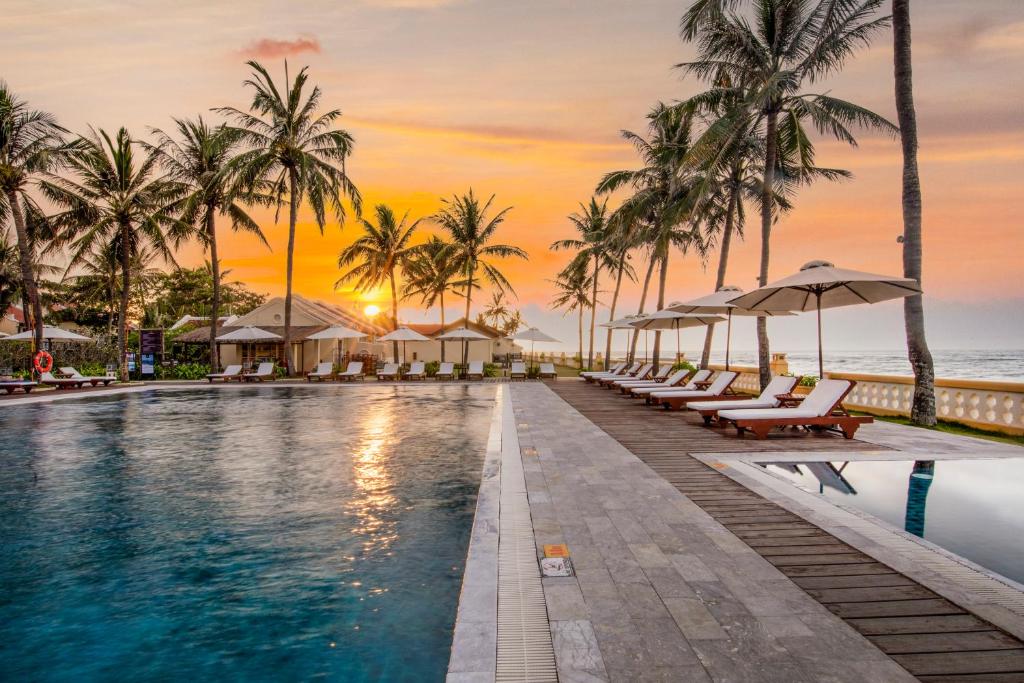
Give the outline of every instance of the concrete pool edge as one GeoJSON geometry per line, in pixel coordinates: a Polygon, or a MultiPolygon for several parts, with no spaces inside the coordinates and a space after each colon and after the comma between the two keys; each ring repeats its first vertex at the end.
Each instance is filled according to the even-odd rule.
{"type": "MultiPolygon", "coordinates": [[[[766,453],[750,454],[695,453],[691,455],[766,499],[803,518],[863,553],[888,565],[967,611],[979,616],[1018,638],[1024,637],[1024,592],[1021,585],[946,549],[907,533],[865,512],[819,497],[758,467],[754,462],[767,460],[766,453]]],[[[820,459],[823,455],[808,452],[806,460],[820,459]]],[[[886,460],[907,459],[891,452],[886,460]]],[[[782,459],[789,462],[800,462],[798,457],[791,456],[782,459]]],[[[948,456],[932,455],[936,459],[954,459],[948,456]]],[[[828,459],[835,460],[837,455],[833,452],[828,459]]]]}

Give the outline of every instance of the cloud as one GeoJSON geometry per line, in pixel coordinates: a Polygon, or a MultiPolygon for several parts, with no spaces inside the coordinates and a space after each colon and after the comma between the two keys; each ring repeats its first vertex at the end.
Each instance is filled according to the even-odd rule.
{"type": "Polygon", "coordinates": [[[293,40],[280,40],[268,38],[264,38],[254,41],[239,51],[244,55],[252,57],[265,58],[275,58],[286,57],[306,52],[321,53],[321,47],[319,41],[314,37],[298,37],[293,40]]]}

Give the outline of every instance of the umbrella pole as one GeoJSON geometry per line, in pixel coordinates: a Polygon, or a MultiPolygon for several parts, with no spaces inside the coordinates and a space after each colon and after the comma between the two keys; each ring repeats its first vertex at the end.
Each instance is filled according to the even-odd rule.
{"type": "Polygon", "coordinates": [[[727,340],[726,344],[725,367],[726,371],[729,371],[730,367],[730,354],[731,332],[731,327],[732,309],[730,308],[727,313],[727,340]]]}
{"type": "Polygon", "coordinates": [[[817,324],[817,329],[819,352],[819,379],[824,379],[823,366],[822,328],[821,319],[821,293],[819,290],[816,294],[817,324]]]}
{"type": "Polygon", "coordinates": [[[676,363],[678,363],[680,359],[680,328],[677,321],[676,326],[677,338],[677,342],[676,363]]]}

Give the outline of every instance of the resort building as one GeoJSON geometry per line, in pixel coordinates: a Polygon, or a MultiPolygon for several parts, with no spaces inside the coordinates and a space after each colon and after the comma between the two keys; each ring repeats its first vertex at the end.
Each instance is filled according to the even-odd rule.
{"type": "MultiPolygon", "coordinates": [[[[449,341],[443,342],[437,337],[463,327],[483,335],[488,339],[471,340],[468,344],[468,361],[492,362],[522,353],[522,347],[493,327],[461,318],[443,325],[437,323],[409,324],[405,326],[427,337],[431,338],[431,342],[408,342],[407,347],[407,360],[411,362],[416,360],[428,362],[442,360],[442,343],[444,347],[444,359],[450,361],[461,361],[463,341],[449,341]]],[[[390,345],[387,354],[390,355],[390,345]]]]}

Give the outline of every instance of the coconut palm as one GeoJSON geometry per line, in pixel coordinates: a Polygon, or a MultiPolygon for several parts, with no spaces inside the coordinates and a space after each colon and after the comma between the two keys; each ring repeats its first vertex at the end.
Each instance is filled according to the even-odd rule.
{"type": "MultiPolygon", "coordinates": [[[[894,58],[896,105],[903,154],[902,207],[904,225],[903,242],[904,276],[922,281],[922,214],[921,193],[917,159],[918,142],[916,116],[913,96],[910,9],[909,0],[893,0],[894,58]]],[[[915,389],[910,418],[914,423],[929,426],[936,424],[934,385],[934,366],[925,335],[923,300],[922,294],[904,298],[905,325],[909,358],[915,377],[915,389]]]]}
{"type": "Polygon", "coordinates": [[[24,308],[26,320],[34,331],[34,344],[37,349],[42,343],[43,316],[39,292],[33,269],[36,256],[36,236],[32,234],[33,218],[39,219],[44,215],[28,191],[43,175],[61,164],[70,150],[64,139],[67,130],[58,125],[52,114],[32,109],[11,90],[5,81],[0,80],[0,225],[6,224],[9,216],[13,221],[18,255],[22,297],[27,304],[24,308]]]}
{"type": "MultiPolygon", "coordinates": [[[[158,129],[154,129],[158,142],[150,148],[156,155],[169,178],[183,185],[186,193],[181,200],[180,212],[182,222],[192,225],[200,242],[209,253],[213,284],[210,311],[211,320],[209,356],[211,369],[219,368],[217,338],[221,295],[221,276],[216,227],[217,215],[229,217],[233,232],[249,232],[269,247],[258,224],[252,219],[232,192],[230,166],[233,156],[239,149],[239,135],[222,124],[211,126],[199,116],[196,120],[174,119],[178,140],[158,129]]],[[[266,196],[251,191],[249,198],[265,202],[266,196]]]]}
{"type": "Polygon", "coordinates": [[[78,151],[67,161],[73,177],[66,178],[50,175],[39,184],[43,195],[63,210],[50,218],[58,232],[56,242],[58,246],[71,245],[71,256],[68,269],[74,268],[98,247],[110,248],[117,256],[121,269],[121,284],[118,320],[118,351],[122,378],[127,376],[127,349],[129,297],[133,287],[133,261],[150,248],[167,261],[173,262],[171,251],[187,234],[186,228],[168,213],[182,195],[180,186],[158,175],[158,158],[151,152],[140,160],[136,155],[133,142],[126,128],[121,128],[113,138],[101,129],[80,140],[78,151]]]}
{"type": "MultiPolygon", "coordinates": [[[[895,127],[880,116],[858,105],[824,94],[803,92],[804,86],[836,73],[859,46],[867,46],[873,34],[887,25],[889,18],[875,16],[882,0],[843,2],[830,0],[696,0],[680,22],[683,38],[697,42],[698,57],[695,61],[676,65],[686,73],[713,82],[728,79],[726,87],[710,89],[707,98],[738,96],[739,104],[714,124],[707,149],[727,149],[732,138],[757,128],[765,141],[762,169],[760,285],[768,283],[771,227],[776,215],[775,196],[781,146],[789,147],[790,154],[800,156],[814,149],[803,127],[808,121],[819,133],[856,146],[851,126],[895,132],[895,127]],[[752,7],[752,22],[732,11],[744,4],[752,7]]],[[[770,380],[768,336],[765,317],[757,321],[760,376],[762,387],[770,380]]]]}
{"type": "MultiPolygon", "coordinates": [[[[355,280],[354,288],[362,292],[374,290],[385,281],[389,282],[391,294],[392,316],[396,329],[398,324],[398,293],[396,281],[396,271],[409,263],[413,250],[409,243],[422,218],[408,224],[408,211],[399,221],[391,208],[383,204],[375,206],[376,225],[363,218],[358,219],[365,233],[341,252],[338,259],[338,268],[345,268],[359,261],[335,282],[336,289],[347,282],[355,280]]],[[[398,360],[398,342],[394,341],[394,358],[398,360]]]]}
{"type": "Polygon", "coordinates": [[[6,234],[0,234],[0,312],[6,312],[9,306],[17,300],[24,282],[21,274],[19,250],[16,244],[11,242],[6,234]]]}
{"type": "MultiPolygon", "coordinates": [[[[346,213],[342,197],[347,197],[358,214],[361,207],[360,194],[346,172],[344,164],[353,151],[354,140],[348,132],[332,127],[342,114],[336,109],[317,114],[322,94],[320,88],[315,85],[306,97],[303,92],[308,80],[305,66],[290,83],[285,63],[285,90],[281,92],[266,69],[256,61],[248,61],[253,75],[243,83],[254,92],[249,113],[228,106],[216,109],[238,124],[230,129],[248,149],[238,154],[229,164],[241,193],[267,192],[277,210],[276,219],[287,198],[289,221],[286,274],[286,289],[283,343],[285,349],[290,349],[294,250],[299,206],[303,200],[308,202],[321,234],[327,222],[327,211],[331,210],[340,225],[344,224],[346,213]]],[[[292,366],[291,353],[286,353],[286,362],[292,366]]]]}
{"type": "Polygon", "coordinates": [[[589,204],[580,204],[580,211],[569,215],[568,219],[573,224],[580,236],[579,238],[558,240],[551,244],[552,250],[572,249],[577,252],[574,260],[579,260],[583,266],[591,269],[592,290],[591,298],[592,306],[590,322],[587,367],[593,369],[597,290],[602,269],[613,270],[621,263],[617,258],[618,251],[615,247],[609,227],[607,201],[598,202],[596,197],[592,197],[589,204]]]}
{"type": "Polygon", "coordinates": [[[575,310],[578,314],[578,335],[579,345],[578,358],[581,365],[583,358],[583,342],[584,336],[583,319],[586,310],[596,304],[591,297],[591,277],[586,267],[581,267],[581,262],[572,262],[558,274],[555,280],[550,280],[558,292],[550,304],[553,309],[565,308],[567,315],[575,310]]]}
{"type": "MultiPolygon", "coordinates": [[[[609,321],[614,320],[624,277],[628,277],[632,281],[636,281],[636,275],[632,266],[629,262],[630,252],[638,246],[636,238],[639,231],[635,229],[632,224],[635,219],[625,215],[620,215],[617,210],[609,216],[609,251],[614,264],[613,271],[616,275],[613,295],[609,305],[609,321]],[[620,221],[626,224],[620,225],[620,221]]],[[[606,332],[605,367],[607,368],[611,358],[611,346],[613,330],[609,328],[606,332]]]]}
{"type": "MultiPolygon", "coordinates": [[[[528,259],[527,253],[519,247],[505,244],[492,244],[491,241],[512,207],[506,207],[491,217],[487,216],[494,200],[494,194],[482,205],[471,189],[467,194],[442,200],[443,207],[432,219],[449,235],[451,246],[450,256],[453,266],[463,279],[461,286],[465,299],[465,320],[470,320],[473,288],[480,284],[476,273],[482,270],[482,278],[499,291],[514,293],[511,283],[490,259],[514,257],[528,259]]],[[[465,363],[469,344],[463,343],[463,362],[465,363]]]]}
{"type": "MultiPolygon", "coordinates": [[[[445,294],[465,284],[459,277],[459,272],[450,259],[450,245],[434,234],[424,243],[414,248],[405,268],[405,282],[401,298],[418,297],[425,307],[430,308],[437,304],[440,311],[441,328],[445,328],[445,294]]],[[[441,360],[445,361],[445,344],[441,346],[441,360]]]]}

